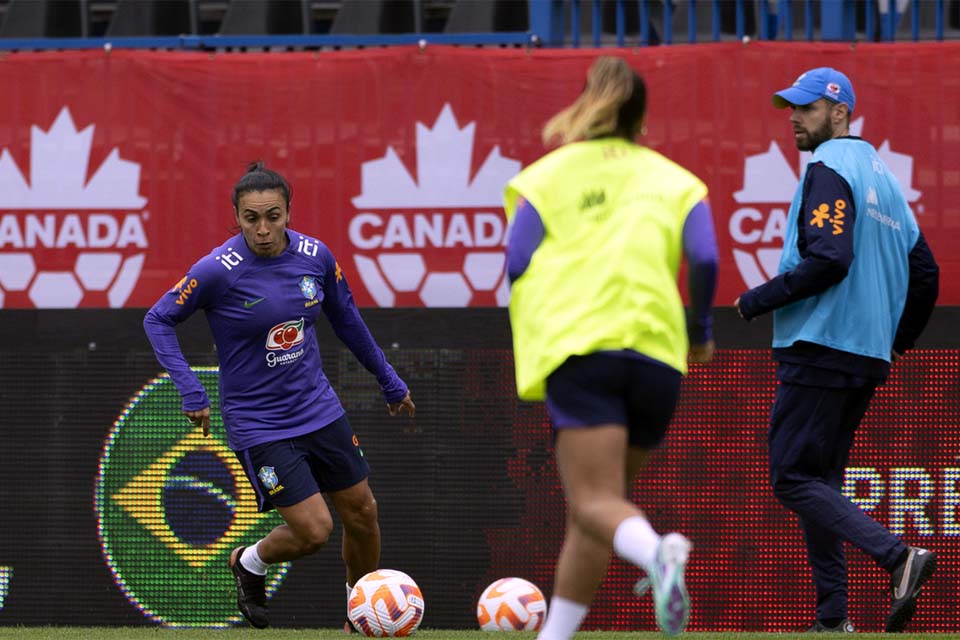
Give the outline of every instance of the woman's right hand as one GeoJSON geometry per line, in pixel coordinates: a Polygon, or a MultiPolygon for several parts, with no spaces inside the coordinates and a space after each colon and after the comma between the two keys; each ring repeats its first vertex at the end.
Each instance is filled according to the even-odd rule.
{"type": "Polygon", "coordinates": [[[200,410],[192,411],[183,411],[183,414],[192,422],[194,427],[202,426],[204,438],[209,436],[210,418],[210,410],[209,406],[200,410]]]}
{"type": "Polygon", "coordinates": [[[415,406],[408,391],[405,397],[400,402],[392,403],[388,403],[387,406],[389,415],[394,416],[405,413],[411,417],[413,417],[415,413],[415,406]]]}

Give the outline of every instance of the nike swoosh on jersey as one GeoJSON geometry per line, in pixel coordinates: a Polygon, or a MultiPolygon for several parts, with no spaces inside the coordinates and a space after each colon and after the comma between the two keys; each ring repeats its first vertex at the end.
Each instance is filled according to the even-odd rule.
{"type": "Polygon", "coordinates": [[[266,298],[262,297],[251,301],[247,301],[245,300],[243,304],[245,309],[246,308],[250,308],[257,304],[261,302],[266,298]]]}

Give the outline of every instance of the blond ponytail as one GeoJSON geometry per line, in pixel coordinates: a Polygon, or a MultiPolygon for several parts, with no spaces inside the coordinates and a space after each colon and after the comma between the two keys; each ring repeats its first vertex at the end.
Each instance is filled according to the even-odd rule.
{"type": "Polygon", "coordinates": [[[595,61],[588,72],[586,86],[580,96],[570,105],[552,117],[543,128],[542,136],[545,146],[561,145],[576,141],[612,135],[620,135],[632,138],[635,130],[645,112],[646,100],[645,88],[639,75],[622,59],[603,55],[595,61]]]}

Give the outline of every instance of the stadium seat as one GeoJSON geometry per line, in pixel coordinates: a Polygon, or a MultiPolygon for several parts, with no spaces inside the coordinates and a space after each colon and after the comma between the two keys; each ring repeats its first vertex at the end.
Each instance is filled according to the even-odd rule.
{"type": "Polygon", "coordinates": [[[5,17],[0,28],[0,37],[8,38],[81,37],[87,35],[82,13],[80,0],[11,0],[6,8],[5,17]]]}
{"type": "Polygon", "coordinates": [[[330,34],[383,34],[412,33],[417,31],[417,21],[415,11],[415,3],[411,0],[343,0],[330,28],[330,34]]]}
{"type": "Polygon", "coordinates": [[[478,33],[524,31],[529,30],[529,8],[526,0],[456,0],[449,13],[444,31],[448,33],[478,33]]]}
{"type": "Polygon", "coordinates": [[[191,17],[191,0],[118,0],[106,31],[106,35],[115,37],[132,36],[171,36],[196,33],[195,19],[191,17]]]}
{"type": "Polygon", "coordinates": [[[231,0],[223,17],[219,32],[222,35],[254,35],[299,34],[308,33],[310,22],[305,17],[307,0],[231,0]]]}

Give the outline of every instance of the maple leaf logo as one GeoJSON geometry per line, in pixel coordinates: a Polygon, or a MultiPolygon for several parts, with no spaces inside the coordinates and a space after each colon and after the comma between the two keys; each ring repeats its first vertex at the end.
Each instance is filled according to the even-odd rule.
{"type": "Polygon", "coordinates": [[[521,165],[519,161],[503,157],[498,146],[493,147],[474,177],[470,175],[476,124],[471,123],[459,128],[450,105],[446,103],[431,129],[418,121],[416,125],[417,167],[417,181],[412,177],[397,155],[393,147],[389,147],[382,158],[363,163],[361,170],[361,194],[351,201],[356,208],[478,207],[500,206],[503,188],[508,180],[519,172],[521,165]]]}
{"type": "Polygon", "coordinates": [[[117,148],[113,149],[88,182],[86,181],[94,126],[90,125],[81,131],[77,130],[68,108],[64,106],[47,132],[36,126],[31,127],[30,179],[28,183],[7,148],[0,153],[0,209],[139,209],[145,207],[146,199],[139,195],[140,165],[121,159],[117,148]]]}
{"type": "Polygon", "coordinates": [[[414,305],[460,307],[472,304],[507,305],[510,290],[504,274],[506,225],[501,202],[504,185],[521,170],[521,162],[503,156],[498,145],[491,149],[474,175],[471,170],[477,124],[458,125],[450,104],[445,104],[432,127],[416,123],[416,179],[390,146],[382,157],[363,163],[361,170],[361,193],[350,201],[359,211],[350,223],[349,236],[354,247],[370,254],[354,253],[354,263],[365,287],[378,306],[414,305]]]}
{"type": "Polygon", "coordinates": [[[24,174],[7,148],[0,151],[0,308],[13,299],[13,306],[31,306],[39,308],[69,308],[81,306],[122,307],[134,289],[142,269],[148,242],[143,224],[147,199],[139,195],[140,165],[121,158],[117,148],[113,148],[87,181],[94,125],[78,130],[68,108],[63,107],[47,131],[31,125],[29,179],[24,174]],[[49,259],[59,267],[50,268],[49,259]],[[103,292],[89,297],[89,292],[103,292]]]}

